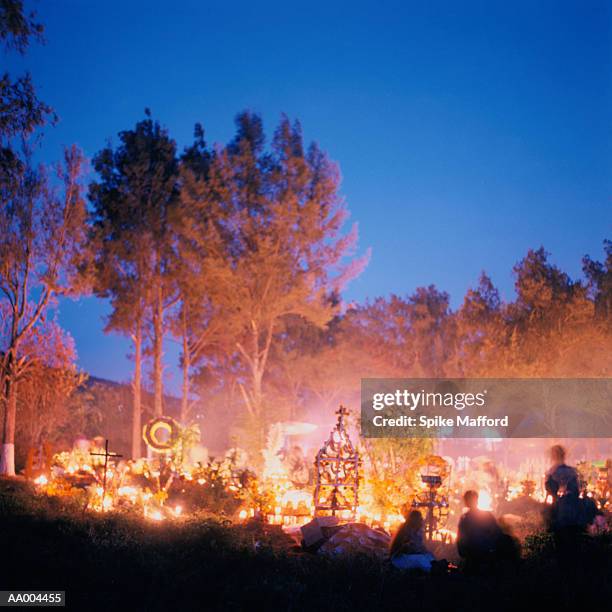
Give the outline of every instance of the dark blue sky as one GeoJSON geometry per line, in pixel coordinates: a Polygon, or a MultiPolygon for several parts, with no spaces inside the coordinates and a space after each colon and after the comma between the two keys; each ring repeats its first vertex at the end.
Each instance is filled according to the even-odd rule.
{"type": "MultiPolygon", "coordinates": [[[[190,142],[195,121],[203,122],[209,142],[225,142],[233,135],[233,116],[245,107],[261,113],[270,133],[282,112],[301,120],[307,140],[316,139],[340,165],[351,219],[360,225],[360,249],[373,248],[370,266],[346,291],[347,299],[411,293],[416,286],[433,283],[450,292],[454,306],[485,268],[506,298],[512,299],[512,266],[532,247],[545,246],[555,262],[576,278],[585,252],[601,259],[603,238],[612,237],[612,7],[608,1],[446,2],[187,2],[56,0],[31,4],[46,27],[47,46],[33,46],[23,60],[11,58],[10,69],[31,71],[41,97],[55,108],[62,121],[45,136],[42,154],[48,161],[59,157],[62,145],[77,142],[90,157],[121,130],[132,127],[148,106],[182,146],[190,142]]],[[[60,321],[75,337],[82,367],[93,374],[124,381],[130,376],[126,340],[101,334],[105,305],[92,298],[60,304],[60,321]]],[[[177,389],[179,376],[169,368],[169,388],[177,389]]],[[[168,362],[175,361],[177,349],[168,346],[168,362]]]]}

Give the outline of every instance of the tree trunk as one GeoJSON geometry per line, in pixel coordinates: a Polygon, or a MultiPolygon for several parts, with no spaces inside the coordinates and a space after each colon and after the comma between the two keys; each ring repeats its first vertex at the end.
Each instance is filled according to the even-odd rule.
{"type": "Polygon", "coordinates": [[[262,385],[263,373],[265,366],[265,362],[262,356],[262,351],[260,350],[259,327],[253,321],[252,324],[253,363],[252,367],[253,383],[253,404],[255,416],[259,419],[263,427],[263,394],[262,385]]]}
{"type": "Polygon", "coordinates": [[[253,369],[253,391],[252,395],[253,413],[258,444],[263,448],[265,444],[266,434],[266,420],[264,412],[264,407],[262,383],[263,373],[262,368],[253,369]]]}
{"type": "Polygon", "coordinates": [[[253,406],[256,417],[262,419],[263,417],[263,401],[262,378],[262,372],[258,369],[253,372],[253,406]]]}
{"type": "Polygon", "coordinates": [[[133,392],[132,440],[132,458],[137,459],[141,457],[141,435],[142,421],[141,392],[142,384],[141,380],[142,370],[142,331],[140,323],[133,338],[135,351],[135,363],[134,376],[132,388],[133,392]]]}
{"type": "Polygon", "coordinates": [[[158,286],[154,314],[154,349],[153,353],[154,369],[154,415],[157,417],[163,415],[163,366],[162,362],[163,354],[163,312],[162,293],[161,286],[158,286]]]}
{"type": "Polygon", "coordinates": [[[16,414],[17,396],[16,388],[12,373],[9,372],[6,385],[5,396],[6,403],[4,412],[3,427],[2,450],[0,458],[0,475],[7,476],[15,476],[14,445],[16,414]]]}
{"type": "Polygon", "coordinates": [[[180,421],[183,426],[187,426],[189,394],[190,387],[189,374],[191,359],[186,329],[184,330],[183,337],[183,358],[182,367],[183,371],[182,394],[180,421]]]}

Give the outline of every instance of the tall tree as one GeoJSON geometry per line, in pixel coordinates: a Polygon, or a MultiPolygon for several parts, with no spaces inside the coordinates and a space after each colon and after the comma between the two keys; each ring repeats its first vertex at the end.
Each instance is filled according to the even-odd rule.
{"type": "Polygon", "coordinates": [[[612,240],[605,239],[604,242],[604,250],[606,258],[604,263],[592,260],[588,255],[583,258],[583,272],[587,278],[589,293],[594,301],[598,318],[607,326],[609,331],[612,331],[612,240]]]}
{"type": "Polygon", "coordinates": [[[17,400],[17,386],[21,370],[27,366],[29,357],[22,349],[42,319],[55,296],[76,294],[81,290],[80,278],[85,237],[86,210],[80,182],[83,156],[75,146],[65,150],[64,162],[56,168],[64,192],[59,193],[51,187],[45,169],[32,167],[29,160],[18,175],[19,181],[3,194],[3,204],[0,210],[0,291],[6,303],[3,312],[8,319],[6,336],[0,366],[2,377],[2,397],[4,405],[2,457],[0,463],[0,474],[14,474],[14,442],[17,400]]]}
{"type": "Polygon", "coordinates": [[[414,353],[415,365],[415,374],[430,377],[448,376],[453,372],[454,364],[456,331],[454,318],[451,316],[448,293],[438,291],[434,285],[426,287],[419,287],[412,296],[408,297],[408,318],[410,327],[411,349],[414,353]]]}
{"type": "MultiPolygon", "coordinates": [[[[482,271],[477,288],[468,289],[462,305],[457,314],[458,358],[461,375],[470,377],[485,376],[492,376],[495,368],[500,368],[502,359],[496,359],[496,353],[500,353],[505,345],[506,328],[503,316],[503,308],[498,291],[488,276],[482,271]]],[[[503,372],[497,370],[497,375],[502,376],[503,372]]]]}
{"type": "Polygon", "coordinates": [[[356,238],[356,229],[344,235],[342,229],[347,216],[344,204],[338,193],[339,179],[337,168],[315,144],[304,150],[300,125],[283,118],[276,132],[269,152],[264,149],[264,135],[260,117],[245,112],[237,118],[237,135],[221,159],[231,179],[224,189],[221,204],[225,214],[221,223],[208,223],[205,230],[207,255],[203,264],[203,273],[209,281],[209,297],[222,314],[232,343],[230,350],[238,355],[245,371],[240,388],[249,419],[250,430],[256,445],[262,445],[266,425],[273,416],[265,400],[264,381],[272,344],[284,318],[296,315],[322,328],[332,319],[337,307],[327,297],[360,271],[365,262],[361,260],[345,265],[342,260],[350,253],[356,238]]]}
{"type": "Polygon", "coordinates": [[[509,344],[507,348],[506,367],[518,375],[538,377],[551,374],[563,351],[563,335],[568,342],[570,328],[574,328],[578,318],[583,321],[592,320],[592,303],[587,300],[584,288],[579,282],[575,282],[564,272],[548,261],[548,254],[543,248],[535,250],[529,250],[526,256],[514,266],[516,301],[507,305],[505,316],[509,331],[509,344]]]}
{"type": "MultiPolygon", "coordinates": [[[[20,153],[20,142],[28,137],[48,120],[54,120],[55,116],[51,108],[37,98],[30,74],[13,79],[6,71],[0,76],[0,182],[3,190],[9,189],[9,184],[18,181],[18,174],[24,170],[24,162],[20,153]]],[[[25,14],[22,0],[0,0],[0,43],[4,43],[5,48],[24,54],[31,40],[42,41],[43,26],[37,22],[34,13],[25,14]]]]}
{"type": "Polygon", "coordinates": [[[109,146],[98,153],[93,162],[100,179],[90,184],[89,196],[94,206],[94,224],[98,247],[99,277],[98,294],[110,297],[113,309],[107,328],[130,335],[134,343],[135,361],[133,415],[133,455],[140,455],[141,375],[142,349],[146,331],[150,331],[153,361],[154,401],[153,411],[156,416],[163,414],[163,344],[167,327],[164,323],[165,311],[176,302],[176,283],[171,273],[175,244],[172,226],[173,209],[178,201],[178,166],[175,143],[146,110],[146,118],[132,129],[119,133],[120,145],[115,149],[109,146]],[[107,256],[113,264],[109,272],[106,266],[107,256]]]}
{"type": "Polygon", "coordinates": [[[173,261],[172,275],[175,279],[179,304],[172,314],[170,322],[173,334],[181,344],[182,391],[180,419],[186,426],[191,417],[191,370],[204,351],[214,343],[219,319],[214,317],[215,311],[208,297],[207,279],[202,270],[202,263],[206,255],[206,246],[198,230],[220,212],[213,196],[217,166],[214,153],[208,149],[201,124],[196,124],[193,144],[186,148],[180,159],[180,198],[173,217],[176,256],[173,261]]]}

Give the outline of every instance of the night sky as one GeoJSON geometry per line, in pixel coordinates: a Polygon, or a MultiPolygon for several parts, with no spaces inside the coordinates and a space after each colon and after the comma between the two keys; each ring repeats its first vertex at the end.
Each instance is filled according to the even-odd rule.
{"type": "MultiPolygon", "coordinates": [[[[345,291],[346,300],[413,292],[416,286],[433,283],[450,293],[454,307],[485,268],[508,300],[513,298],[511,267],[532,247],[546,246],[554,262],[577,278],[584,253],[601,260],[603,238],[612,238],[612,116],[612,5],[608,2],[346,2],[187,2],[55,0],[25,4],[35,9],[46,28],[47,46],[33,45],[24,58],[10,56],[10,71],[31,70],[40,97],[55,108],[62,121],[47,132],[39,155],[47,162],[60,158],[62,144],[78,143],[90,158],[122,129],[132,128],[147,106],[183,148],[191,140],[195,121],[203,122],[208,142],[225,142],[234,134],[233,116],[246,107],[262,114],[269,135],[282,112],[301,120],[307,140],[317,140],[340,165],[343,177],[342,190],[360,232],[359,253],[372,248],[370,267],[345,291]]],[[[80,366],[89,373],[117,380],[129,379],[128,341],[101,333],[107,304],[91,297],[59,304],[60,322],[75,336],[80,366]]],[[[168,389],[177,390],[179,377],[175,367],[168,367],[168,389]]],[[[174,366],[179,347],[167,344],[167,363],[174,366]]]]}

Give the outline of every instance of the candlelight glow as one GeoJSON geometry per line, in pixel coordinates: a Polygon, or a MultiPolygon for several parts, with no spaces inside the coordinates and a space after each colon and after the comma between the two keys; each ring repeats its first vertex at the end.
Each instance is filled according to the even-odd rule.
{"type": "Polygon", "coordinates": [[[485,490],[479,491],[478,504],[478,508],[481,510],[492,511],[492,497],[489,491],[485,490]]]}
{"type": "Polygon", "coordinates": [[[163,521],[164,518],[162,513],[158,510],[155,510],[147,514],[147,517],[155,521],[163,521]]]}

